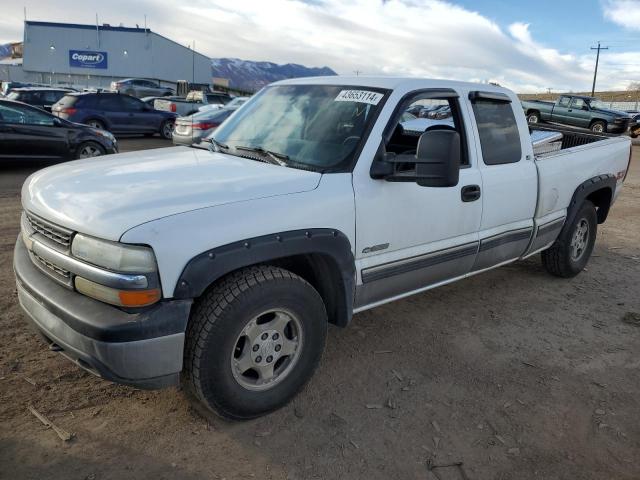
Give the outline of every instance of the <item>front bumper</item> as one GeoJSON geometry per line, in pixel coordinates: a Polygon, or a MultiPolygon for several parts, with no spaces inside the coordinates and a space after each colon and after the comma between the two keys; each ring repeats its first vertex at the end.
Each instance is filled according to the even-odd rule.
{"type": "Polygon", "coordinates": [[[61,353],[83,368],[110,381],[150,389],[177,385],[182,368],[185,331],[192,300],[178,300],[161,302],[141,312],[129,313],[90,298],[69,289],[49,278],[33,264],[21,237],[19,237],[14,250],[14,264],[19,302],[30,321],[49,344],[50,349],[61,353]]]}
{"type": "Polygon", "coordinates": [[[626,122],[612,122],[607,124],[607,132],[610,133],[622,133],[626,132],[629,126],[629,121],[624,121],[626,122]]]}

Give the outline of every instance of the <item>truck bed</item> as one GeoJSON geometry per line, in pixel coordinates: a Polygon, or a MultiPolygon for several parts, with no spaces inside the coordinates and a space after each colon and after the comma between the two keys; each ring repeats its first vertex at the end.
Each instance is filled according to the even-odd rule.
{"type": "Polygon", "coordinates": [[[555,151],[536,155],[535,160],[538,171],[539,185],[539,197],[535,215],[536,223],[541,224],[564,216],[576,186],[580,185],[584,182],[600,175],[611,175],[617,178],[616,192],[612,192],[614,200],[617,195],[622,180],[620,177],[628,167],[630,156],[630,141],[627,137],[589,134],[561,128],[536,126],[535,130],[543,130],[560,132],[564,135],[560,141],[560,148],[555,151]]]}

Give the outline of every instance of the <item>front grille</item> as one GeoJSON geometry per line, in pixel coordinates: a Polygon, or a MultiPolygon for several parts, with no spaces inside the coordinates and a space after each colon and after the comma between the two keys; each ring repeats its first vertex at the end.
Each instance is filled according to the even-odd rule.
{"type": "Polygon", "coordinates": [[[66,280],[69,280],[71,275],[70,272],[58,266],[43,258],[32,252],[34,259],[38,261],[42,266],[52,273],[66,280]]]}
{"type": "Polygon", "coordinates": [[[34,231],[46,237],[69,250],[71,242],[72,231],[55,225],[36,216],[30,213],[26,213],[27,222],[34,231]]]}

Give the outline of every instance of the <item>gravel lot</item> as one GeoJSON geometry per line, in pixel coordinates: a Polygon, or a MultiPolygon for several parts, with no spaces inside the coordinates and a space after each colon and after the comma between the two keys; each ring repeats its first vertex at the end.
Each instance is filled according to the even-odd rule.
{"type": "MultiPolygon", "coordinates": [[[[39,166],[3,167],[0,176],[0,370],[0,478],[97,479],[123,478],[248,479],[436,479],[426,468],[428,458],[438,465],[461,461],[469,479],[640,479],[640,359],[640,321],[633,321],[640,312],[640,148],[635,146],[634,159],[627,183],[606,224],[600,227],[595,252],[587,270],[571,281],[547,276],[537,257],[357,315],[349,329],[330,328],[328,346],[322,364],[307,388],[291,405],[267,417],[245,423],[231,423],[197,413],[178,389],[148,392],[111,384],[85,373],[57,354],[49,351],[24,322],[18,307],[11,264],[20,211],[19,189],[26,176],[39,166]],[[76,436],[65,444],[26,409],[30,404],[58,425],[76,436]]],[[[168,142],[157,139],[130,139],[121,141],[121,150],[166,146],[168,142]]],[[[462,478],[453,466],[439,469],[442,480],[462,478]]]]}

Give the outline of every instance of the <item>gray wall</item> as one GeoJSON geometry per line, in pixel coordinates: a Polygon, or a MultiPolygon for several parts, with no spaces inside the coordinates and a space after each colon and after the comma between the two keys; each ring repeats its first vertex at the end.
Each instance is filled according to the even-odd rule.
{"type": "Polygon", "coordinates": [[[106,86],[111,79],[134,77],[150,78],[172,82],[179,80],[194,81],[198,83],[211,83],[211,64],[208,58],[172,41],[152,32],[139,29],[99,29],[99,35],[95,27],[81,28],[59,24],[55,26],[38,24],[37,22],[26,22],[24,36],[24,60],[23,67],[26,72],[35,72],[46,73],[48,77],[53,73],[55,78],[68,78],[74,83],[85,83],[106,86]],[[85,50],[107,52],[108,58],[108,69],[97,69],[70,67],[69,62],[69,50],[85,50]],[[110,77],[97,79],[91,81],[91,77],[110,77]],[[79,82],[73,80],[84,80],[79,82]]]}

